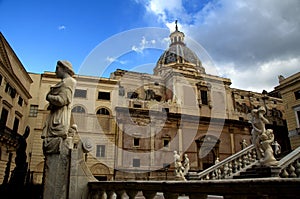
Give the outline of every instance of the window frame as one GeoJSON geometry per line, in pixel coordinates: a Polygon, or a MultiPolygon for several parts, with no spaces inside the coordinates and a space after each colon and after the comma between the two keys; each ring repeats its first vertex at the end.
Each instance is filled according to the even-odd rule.
{"type": "Polygon", "coordinates": [[[111,92],[107,91],[98,91],[98,95],[97,99],[100,100],[110,101],[111,99],[111,92]]]}
{"type": "Polygon", "coordinates": [[[140,147],[140,138],[135,137],[134,139],[133,137],[133,147],[140,147]]]}
{"type": "Polygon", "coordinates": [[[133,158],[132,161],[132,166],[135,167],[140,167],[141,163],[140,164],[140,159],[136,158],[133,158]]]}
{"type": "Polygon", "coordinates": [[[87,97],[87,89],[75,89],[74,96],[74,98],[79,98],[86,99],[87,97]]]}
{"type": "Polygon", "coordinates": [[[31,104],[30,107],[29,113],[29,117],[37,117],[38,115],[38,105],[31,104]]]}
{"type": "Polygon", "coordinates": [[[96,157],[99,158],[105,158],[106,156],[106,145],[101,144],[97,144],[99,145],[96,145],[96,157]]]}

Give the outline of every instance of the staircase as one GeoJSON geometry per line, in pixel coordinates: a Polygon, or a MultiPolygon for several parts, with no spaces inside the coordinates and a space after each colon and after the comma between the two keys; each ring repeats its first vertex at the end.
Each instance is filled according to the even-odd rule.
{"type": "Polygon", "coordinates": [[[225,179],[229,179],[234,177],[232,176],[238,175],[241,171],[245,171],[246,169],[251,167],[257,163],[258,162],[256,158],[256,152],[254,146],[255,145],[251,145],[233,155],[225,159],[205,170],[199,173],[189,173],[188,178],[190,180],[204,180],[225,179]]]}
{"type": "Polygon", "coordinates": [[[300,178],[300,147],[294,150],[280,160],[278,166],[274,167],[265,167],[257,168],[258,162],[256,158],[256,152],[253,144],[246,148],[214,165],[207,169],[199,173],[193,173],[191,171],[188,175],[188,180],[213,180],[217,179],[248,178],[271,177],[278,177],[278,173],[281,178],[300,178]]]}

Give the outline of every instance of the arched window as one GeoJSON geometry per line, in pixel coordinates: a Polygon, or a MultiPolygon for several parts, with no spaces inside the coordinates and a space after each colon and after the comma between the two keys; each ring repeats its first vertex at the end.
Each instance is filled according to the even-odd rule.
{"type": "Polygon", "coordinates": [[[103,131],[108,132],[110,129],[110,111],[106,108],[102,108],[98,109],[96,113],[98,120],[98,122],[103,131]]]}
{"type": "Polygon", "coordinates": [[[109,111],[105,108],[101,108],[95,113],[98,115],[110,115],[109,111]]]}
{"type": "Polygon", "coordinates": [[[81,106],[76,106],[72,109],[72,113],[85,113],[85,109],[81,106]]]}

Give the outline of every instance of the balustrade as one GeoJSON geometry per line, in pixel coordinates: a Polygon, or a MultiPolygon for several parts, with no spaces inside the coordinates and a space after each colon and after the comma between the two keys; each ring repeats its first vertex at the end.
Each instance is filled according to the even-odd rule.
{"type": "Polygon", "coordinates": [[[298,147],[279,161],[279,165],[277,165],[281,168],[280,177],[285,178],[300,178],[300,147],[298,147]]]}
{"type": "Polygon", "coordinates": [[[158,198],[171,199],[176,199],[181,197],[179,196],[186,196],[183,198],[196,199],[203,199],[210,195],[221,196],[225,198],[270,198],[274,199],[278,198],[298,198],[299,196],[300,179],[282,178],[258,178],[254,179],[237,179],[217,180],[201,181],[203,180],[191,181],[109,181],[89,182],[88,186],[89,188],[89,194],[88,199],[105,199],[103,198],[111,199],[114,194],[117,199],[129,198],[130,199],[140,198],[151,199],[158,198]],[[157,197],[157,193],[164,193],[158,197],[157,197]]]}
{"type": "Polygon", "coordinates": [[[211,180],[218,179],[224,179],[233,178],[234,175],[238,175],[240,172],[244,171],[248,168],[257,163],[256,156],[256,152],[254,146],[255,145],[251,145],[249,146],[243,150],[221,161],[215,165],[201,172],[196,176],[191,176],[191,179],[211,180]]]}

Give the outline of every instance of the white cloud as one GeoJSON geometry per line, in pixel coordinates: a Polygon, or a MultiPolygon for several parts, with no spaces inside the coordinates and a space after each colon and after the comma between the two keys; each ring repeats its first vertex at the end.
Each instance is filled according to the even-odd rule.
{"type": "Polygon", "coordinates": [[[299,71],[300,61],[300,56],[296,58],[275,60],[251,67],[248,68],[241,71],[238,66],[233,63],[217,63],[218,67],[217,68],[220,76],[227,77],[231,79],[232,83],[231,87],[238,88],[242,88],[246,90],[249,90],[258,92],[262,92],[263,90],[272,91],[275,86],[279,85],[278,78],[279,75],[284,75],[282,76],[287,77],[295,73],[295,71],[299,71]]]}
{"type": "Polygon", "coordinates": [[[62,25],[58,27],[58,30],[65,30],[66,28],[66,26],[62,25]]]}
{"type": "Polygon", "coordinates": [[[241,0],[237,1],[223,0],[213,0],[201,5],[201,1],[189,0],[159,1],[157,0],[150,0],[145,3],[148,13],[154,15],[158,18],[158,22],[163,23],[172,30],[174,27],[173,20],[179,19],[179,27],[187,36],[191,37],[203,46],[207,51],[214,61],[216,65],[222,73],[232,80],[234,87],[242,89],[261,90],[269,90],[278,85],[277,77],[279,74],[290,75],[299,71],[300,61],[299,57],[300,47],[300,13],[299,15],[300,4],[300,0],[290,0],[286,1],[278,0],[241,0]]]}
{"type": "Polygon", "coordinates": [[[106,57],[106,61],[110,63],[108,64],[115,62],[122,64],[126,64],[128,62],[126,61],[116,59],[118,58],[112,57],[106,57]]]}
{"type": "Polygon", "coordinates": [[[143,50],[146,48],[148,48],[155,45],[156,43],[156,41],[154,39],[150,40],[146,40],[145,36],[143,36],[138,46],[134,45],[132,46],[132,50],[138,53],[143,53],[143,50]]]}

